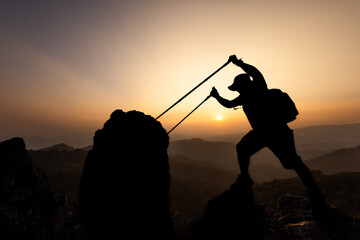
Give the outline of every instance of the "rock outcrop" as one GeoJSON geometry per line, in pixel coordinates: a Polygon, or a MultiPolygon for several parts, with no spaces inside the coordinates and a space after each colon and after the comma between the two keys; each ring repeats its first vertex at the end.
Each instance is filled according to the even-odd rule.
{"type": "Polygon", "coordinates": [[[76,224],[76,215],[72,207],[67,204],[65,197],[54,195],[48,186],[44,172],[36,167],[28,157],[23,139],[19,138],[14,138],[0,143],[0,181],[1,185],[0,192],[0,239],[34,239],[38,240],[65,239],[78,239],[79,235],[76,224]]]}
{"type": "Polygon", "coordinates": [[[323,209],[315,209],[308,198],[290,195],[288,196],[284,196],[278,199],[278,205],[276,210],[268,210],[265,217],[268,224],[268,233],[269,239],[296,240],[310,239],[315,240],[325,240],[329,239],[334,240],[351,240],[360,239],[360,220],[346,214],[331,206],[327,206],[323,209]]]}
{"type": "Polygon", "coordinates": [[[208,202],[207,208],[202,218],[195,223],[193,229],[193,240],[214,240],[241,239],[252,240],[256,239],[269,240],[303,240],[307,239],[316,240],[353,240],[360,239],[360,219],[349,216],[333,207],[325,206],[320,209],[315,209],[308,198],[290,195],[285,195],[278,199],[278,205],[276,209],[272,209],[262,205],[256,204],[254,200],[251,185],[243,181],[240,177],[228,190],[208,202]]]}
{"type": "Polygon", "coordinates": [[[110,118],[104,125],[103,129],[96,131],[92,150],[88,152],[83,170],[80,186],[79,203],[80,211],[83,221],[83,230],[88,239],[119,239],[126,236],[126,239],[171,239],[173,234],[172,223],[169,210],[169,193],[170,179],[167,150],[169,139],[167,134],[159,122],[152,117],[136,111],[125,112],[117,110],[111,114],[110,118]]]}
{"type": "Polygon", "coordinates": [[[255,204],[253,194],[251,183],[246,179],[239,177],[235,183],[226,191],[220,195],[209,201],[204,216],[194,224],[193,233],[193,240],[205,240],[247,239],[252,240],[261,239],[264,235],[264,210],[260,205],[255,204]]]}

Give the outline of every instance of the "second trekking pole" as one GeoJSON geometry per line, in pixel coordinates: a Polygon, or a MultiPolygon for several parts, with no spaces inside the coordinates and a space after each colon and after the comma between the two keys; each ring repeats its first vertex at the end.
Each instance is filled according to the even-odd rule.
{"type": "Polygon", "coordinates": [[[172,131],[179,125],[189,116],[197,109],[212,96],[210,95],[208,96],[194,109],[186,116],[176,125],[169,131],[168,131],[167,135],[168,134],[172,131]]]}

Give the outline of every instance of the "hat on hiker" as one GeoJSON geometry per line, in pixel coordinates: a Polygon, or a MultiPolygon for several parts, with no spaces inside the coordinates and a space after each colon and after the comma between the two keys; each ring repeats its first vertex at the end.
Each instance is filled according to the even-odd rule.
{"type": "Polygon", "coordinates": [[[240,89],[245,89],[249,88],[252,83],[248,74],[238,74],[234,79],[234,83],[227,88],[232,91],[236,91],[240,89]]]}

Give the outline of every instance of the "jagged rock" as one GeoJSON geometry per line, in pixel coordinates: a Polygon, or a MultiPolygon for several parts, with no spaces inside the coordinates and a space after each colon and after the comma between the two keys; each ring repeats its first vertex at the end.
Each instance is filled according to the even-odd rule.
{"type": "Polygon", "coordinates": [[[78,219],[78,213],[76,209],[67,202],[66,196],[54,195],[52,203],[53,207],[52,216],[52,220],[54,240],[72,240],[81,239],[80,234],[80,223],[78,219]]]}
{"type": "Polygon", "coordinates": [[[193,233],[193,239],[196,240],[204,239],[208,240],[233,239],[246,239],[251,240],[262,239],[264,232],[264,210],[262,206],[255,204],[253,196],[252,187],[250,183],[244,179],[238,178],[236,182],[226,191],[220,195],[209,201],[204,216],[194,224],[193,233]]]}
{"type": "Polygon", "coordinates": [[[168,135],[159,122],[152,117],[136,111],[125,112],[117,110],[111,114],[110,118],[104,125],[103,129],[96,131],[92,150],[88,152],[83,170],[80,186],[79,203],[80,211],[83,221],[84,234],[90,239],[105,239],[126,237],[126,239],[170,239],[173,232],[169,209],[169,190],[170,180],[167,149],[169,142],[168,135]]]}
{"type": "MultiPolygon", "coordinates": [[[[288,224],[283,228],[281,233],[282,235],[282,239],[302,240],[305,239],[323,240],[334,239],[331,235],[319,222],[313,221],[305,221],[293,224],[288,224]]],[[[342,239],[344,238],[339,238],[342,239]]]]}
{"type": "Polygon", "coordinates": [[[313,218],[312,207],[309,199],[307,198],[297,196],[293,195],[285,195],[278,199],[277,211],[276,209],[277,214],[274,216],[278,216],[277,221],[285,225],[289,223],[297,223],[307,221],[311,221],[313,218]]]}
{"type": "Polygon", "coordinates": [[[1,185],[0,192],[0,239],[72,239],[78,237],[73,220],[74,214],[70,215],[70,206],[64,201],[58,202],[58,197],[54,196],[47,183],[44,172],[36,167],[28,157],[23,139],[19,138],[14,138],[0,143],[0,181],[1,185]]]}
{"type": "Polygon", "coordinates": [[[308,198],[290,195],[281,196],[278,200],[278,204],[276,209],[271,209],[255,203],[253,197],[251,185],[243,183],[239,178],[229,189],[219,196],[209,201],[204,216],[195,223],[193,229],[193,240],[213,240],[246,239],[251,240],[255,239],[270,240],[351,240],[360,239],[360,220],[349,216],[333,207],[325,206],[321,209],[315,209],[308,198]]]}
{"type": "Polygon", "coordinates": [[[278,206],[276,211],[278,214],[267,218],[269,225],[272,229],[276,229],[277,235],[271,239],[294,240],[301,240],[305,239],[320,240],[351,240],[360,239],[360,220],[349,216],[333,207],[327,206],[320,210],[321,212],[313,208],[308,198],[289,195],[281,197],[278,201],[278,206]]]}

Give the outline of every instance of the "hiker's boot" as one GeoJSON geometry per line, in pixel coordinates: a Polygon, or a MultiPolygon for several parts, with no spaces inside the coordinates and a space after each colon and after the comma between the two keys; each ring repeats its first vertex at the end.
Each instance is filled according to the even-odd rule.
{"type": "Polygon", "coordinates": [[[318,192],[316,193],[309,193],[309,200],[310,198],[313,214],[316,220],[323,222],[329,221],[328,217],[330,208],[325,203],[325,199],[323,195],[318,192]]]}

